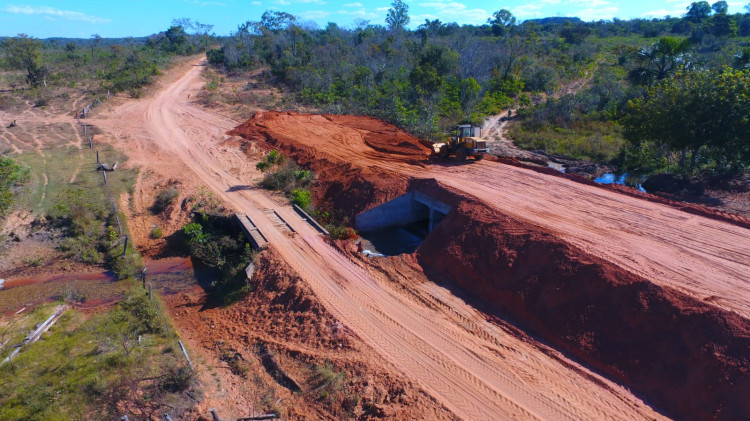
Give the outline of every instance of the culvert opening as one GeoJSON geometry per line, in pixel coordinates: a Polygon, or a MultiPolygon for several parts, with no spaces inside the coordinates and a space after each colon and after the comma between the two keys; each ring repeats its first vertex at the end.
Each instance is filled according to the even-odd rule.
{"type": "Polygon", "coordinates": [[[393,256],[406,253],[413,253],[427,236],[445,217],[451,210],[450,206],[426,195],[418,192],[410,192],[406,194],[361,214],[356,217],[355,224],[361,235],[360,245],[363,253],[373,256],[393,256]]]}

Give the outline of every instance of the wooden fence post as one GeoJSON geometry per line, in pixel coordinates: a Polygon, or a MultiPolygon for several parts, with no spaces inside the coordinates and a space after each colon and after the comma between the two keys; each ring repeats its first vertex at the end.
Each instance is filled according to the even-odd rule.
{"type": "Polygon", "coordinates": [[[100,164],[100,161],[99,152],[100,151],[96,150],[96,163],[99,164],[100,164]]]}
{"type": "Polygon", "coordinates": [[[126,235],[125,237],[123,251],[122,257],[124,258],[126,255],[128,242],[129,236],[126,235]]]}
{"type": "Polygon", "coordinates": [[[148,284],[149,294],[150,300],[153,300],[153,294],[152,287],[152,283],[149,282],[148,284]]]}
{"type": "Polygon", "coordinates": [[[216,413],[215,409],[214,408],[210,408],[211,416],[212,414],[213,421],[220,421],[219,417],[216,413]]]}
{"type": "Polygon", "coordinates": [[[107,185],[108,184],[107,179],[106,171],[103,169],[102,168],[102,172],[105,185],[107,185]]]}

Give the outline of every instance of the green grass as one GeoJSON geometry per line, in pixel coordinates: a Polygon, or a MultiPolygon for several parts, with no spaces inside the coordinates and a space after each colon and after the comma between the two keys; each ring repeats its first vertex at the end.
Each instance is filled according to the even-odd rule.
{"type": "Polygon", "coordinates": [[[539,126],[535,126],[531,124],[520,123],[512,124],[509,129],[508,135],[518,147],[529,150],[541,150],[551,154],[557,154],[580,159],[584,159],[596,162],[609,162],[617,156],[626,142],[621,133],[621,128],[612,122],[606,121],[602,122],[596,121],[582,121],[573,123],[567,128],[555,127],[547,124],[539,126]]]}
{"type": "MultiPolygon", "coordinates": [[[[121,304],[104,313],[89,317],[75,310],[67,310],[41,340],[24,348],[11,364],[0,367],[0,420],[119,419],[123,407],[160,410],[168,401],[173,406],[181,400],[180,393],[190,386],[191,376],[185,369],[184,357],[180,354],[173,329],[164,315],[162,306],[158,299],[150,302],[141,288],[132,288],[121,304]]],[[[58,304],[42,305],[15,324],[20,336],[25,336],[29,328],[50,315],[58,304]]]]}
{"type": "Polygon", "coordinates": [[[140,258],[130,242],[127,253],[122,257],[122,236],[128,234],[127,222],[123,214],[117,211],[122,230],[120,235],[112,209],[112,201],[118,203],[121,195],[132,191],[138,173],[138,169],[124,169],[123,165],[127,160],[126,155],[103,142],[100,134],[95,135],[94,150],[88,147],[88,136],[97,131],[93,128],[83,135],[80,126],[65,123],[48,126],[31,124],[16,132],[13,144],[23,151],[17,155],[18,162],[30,168],[30,181],[18,201],[18,206],[30,210],[40,216],[53,216],[64,227],[67,237],[57,245],[66,257],[92,264],[108,264],[120,278],[126,277],[139,269],[140,258]],[[107,173],[108,185],[104,185],[102,171],[97,171],[96,150],[99,150],[100,161],[112,165],[116,162],[121,163],[117,170],[107,173]]]}
{"type": "Polygon", "coordinates": [[[77,125],[59,124],[51,128],[33,127],[29,128],[28,139],[19,136],[22,141],[27,140],[22,153],[16,156],[17,160],[30,168],[30,179],[25,193],[19,197],[19,205],[40,215],[46,215],[53,212],[56,201],[65,190],[72,187],[86,190],[93,200],[109,205],[101,171],[96,171],[96,154],[95,150],[99,150],[101,161],[111,164],[119,161],[118,171],[108,173],[109,190],[115,198],[122,193],[131,191],[137,176],[138,169],[123,169],[122,165],[127,161],[127,156],[95,138],[94,150],[88,148],[88,144],[86,138],[82,150],[75,146],[79,141],[74,132],[82,130],[77,125]],[[46,137],[51,140],[39,150],[30,150],[34,138],[46,137]]]}

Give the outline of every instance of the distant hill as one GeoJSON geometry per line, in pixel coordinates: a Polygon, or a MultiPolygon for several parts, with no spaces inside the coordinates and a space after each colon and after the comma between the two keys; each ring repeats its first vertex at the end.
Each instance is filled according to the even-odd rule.
{"type": "Polygon", "coordinates": [[[527,22],[533,22],[537,23],[541,25],[554,24],[577,23],[581,23],[583,22],[580,18],[576,17],[546,17],[548,18],[530,19],[524,21],[527,22]]]}

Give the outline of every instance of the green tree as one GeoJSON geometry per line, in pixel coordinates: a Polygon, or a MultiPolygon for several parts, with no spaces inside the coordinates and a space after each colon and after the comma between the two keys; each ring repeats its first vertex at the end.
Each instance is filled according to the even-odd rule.
{"type": "Polygon", "coordinates": [[[37,40],[24,34],[20,34],[15,38],[9,38],[5,40],[3,44],[6,54],[6,60],[10,66],[17,69],[26,71],[26,81],[34,87],[44,83],[48,72],[47,68],[42,64],[41,53],[42,43],[37,40]]]}
{"type": "Polygon", "coordinates": [[[4,216],[14,203],[14,188],[25,182],[28,178],[28,168],[22,166],[16,163],[12,158],[6,157],[0,157],[0,216],[4,216]]]}
{"type": "Polygon", "coordinates": [[[510,28],[516,24],[516,19],[508,9],[502,9],[493,13],[492,17],[487,19],[487,23],[491,25],[493,34],[497,36],[501,36],[505,34],[506,30],[510,28]]]}
{"type": "Polygon", "coordinates": [[[720,0],[711,5],[711,9],[713,10],[716,15],[723,15],[727,14],[728,10],[728,4],[725,0],[720,0]]]}
{"type": "Polygon", "coordinates": [[[388,12],[385,20],[390,30],[395,31],[403,30],[410,21],[410,17],[408,15],[408,10],[409,8],[407,4],[401,0],[394,0],[388,12]]]}
{"type": "Polygon", "coordinates": [[[726,69],[720,70],[682,71],[652,87],[648,88],[644,96],[629,102],[627,114],[623,120],[626,137],[636,145],[646,142],[652,142],[682,153],[683,160],[689,153],[690,161],[688,171],[696,170],[696,164],[702,162],[708,170],[720,172],[743,172],[750,164],[750,86],[750,71],[726,69]]]}
{"type": "Polygon", "coordinates": [[[707,1],[702,1],[698,2],[694,2],[689,6],[687,8],[687,12],[685,18],[689,21],[699,24],[709,17],[711,11],[711,7],[707,1]]]}
{"type": "Polygon", "coordinates": [[[637,56],[638,65],[630,73],[630,79],[638,83],[646,85],[664,79],[679,68],[687,63],[687,59],[686,54],[689,48],[689,43],[686,39],[681,40],[673,37],[662,37],[655,43],[638,51],[637,56]]]}
{"type": "Polygon", "coordinates": [[[91,42],[90,47],[91,57],[93,60],[95,49],[97,48],[101,41],[102,37],[98,34],[92,34],[91,37],[91,42]]]}

